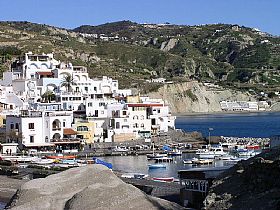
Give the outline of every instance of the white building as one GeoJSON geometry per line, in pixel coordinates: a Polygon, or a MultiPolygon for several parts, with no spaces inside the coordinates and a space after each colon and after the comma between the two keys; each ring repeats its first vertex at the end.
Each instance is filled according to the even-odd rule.
{"type": "Polygon", "coordinates": [[[25,148],[44,147],[53,146],[60,143],[64,141],[64,129],[70,129],[73,121],[73,117],[72,112],[62,111],[40,111],[22,110],[19,115],[8,115],[6,119],[6,133],[10,133],[11,131],[15,131],[17,136],[13,138],[7,136],[7,142],[12,143],[19,143],[20,148],[25,148]]]}

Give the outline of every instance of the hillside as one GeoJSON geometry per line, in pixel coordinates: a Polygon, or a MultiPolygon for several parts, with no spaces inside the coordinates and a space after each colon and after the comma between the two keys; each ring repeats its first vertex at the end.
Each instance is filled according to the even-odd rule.
{"type": "Polygon", "coordinates": [[[250,28],[223,24],[195,26],[187,26],[164,24],[159,25],[151,24],[139,24],[128,21],[109,23],[98,26],[81,26],[73,30],[68,30],[45,25],[26,22],[0,22],[0,70],[7,69],[14,57],[26,51],[41,52],[54,52],[56,57],[62,60],[70,61],[77,65],[84,65],[88,67],[90,76],[108,75],[119,80],[124,87],[134,87],[139,88],[144,92],[158,89],[161,85],[152,83],[146,84],[145,80],[153,78],[163,77],[176,83],[189,80],[210,81],[217,82],[223,86],[246,84],[246,88],[261,89],[260,83],[265,84],[270,88],[274,88],[279,84],[280,56],[280,38],[250,28]]]}

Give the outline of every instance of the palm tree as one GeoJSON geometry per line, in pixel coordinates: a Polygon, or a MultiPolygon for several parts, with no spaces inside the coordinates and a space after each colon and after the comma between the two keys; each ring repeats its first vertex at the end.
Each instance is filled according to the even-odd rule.
{"type": "Polygon", "coordinates": [[[61,82],[61,87],[66,87],[66,91],[69,92],[71,90],[71,86],[73,85],[77,85],[76,84],[74,81],[72,76],[70,75],[68,75],[64,77],[62,83],[61,82]]]}
{"type": "Polygon", "coordinates": [[[56,98],[55,97],[55,96],[53,92],[49,90],[48,90],[41,96],[44,102],[49,102],[49,103],[56,98]]]}

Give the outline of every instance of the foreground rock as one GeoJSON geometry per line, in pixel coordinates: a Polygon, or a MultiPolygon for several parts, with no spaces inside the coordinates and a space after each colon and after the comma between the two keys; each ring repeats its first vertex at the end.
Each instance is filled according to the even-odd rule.
{"type": "Polygon", "coordinates": [[[263,153],[257,157],[250,159],[246,161],[242,161],[235,166],[224,173],[219,179],[215,180],[206,199],[206,209],[236,209],[240,210],[255,209],[268,209],[272,210],[280,209],[280,149],[276,149],[266,153],[263,153]]]}
{"type": "Polygon", "coordinates": [[[139,210],[144,209],[170,209],[174,210],[179,209],[183,209],[181,206],[161,199],[149,196],[133,186],[125,183],[114,175],[114,173],[102,165],[88,165],[88,166],[70,169],[55,175],[51,175],[46,178],[32,180],[24,184],[17,193],[12,203],[10,208],[14,210],[28,209],[33,210],[47,209],[51,210],[74,209],[99,209],[97,210],[106,209],[135,209],[139,210]]]}

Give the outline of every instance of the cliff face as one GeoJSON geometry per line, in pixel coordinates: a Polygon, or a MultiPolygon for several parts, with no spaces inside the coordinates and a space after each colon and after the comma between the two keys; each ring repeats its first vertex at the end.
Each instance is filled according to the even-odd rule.
{"type": "Polygon", "coordinates": [[[238,91],[223,89],[220,87],[209,87],[197,82],[193,81],[179,84],[169,84],[162,87],[156,92],[149,93],[149,96],[153,98],[162,98],[170,107],[172,113],[180,113],[209,112],[218,112],[222,111],[219,102],[223,100],[246,100],[246,101],[250,100],[254,101],[253,97],[249,94],[238,91]]]}

